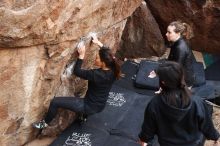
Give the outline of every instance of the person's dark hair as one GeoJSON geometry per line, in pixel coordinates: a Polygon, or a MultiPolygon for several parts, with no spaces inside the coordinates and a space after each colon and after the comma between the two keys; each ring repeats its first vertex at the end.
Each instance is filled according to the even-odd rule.
{"type": "Polygon", "coordinates": [[[192,38],[193,36],[193,32],[192,28],[189,24],[179,21],[174,21],[170,23],[169,26],[175,26],[176,29],[174,30],[176,33],[180,33],[182,37],[183,37],[188,40],[192,38]]]}
{"type": "Polygon", "coordinates": [[[179,93],[181,101],[182,106],[186,106],[189,104],[191,93],[187,86],[186,85],[184,77],[184,74],[182,66],[178,63],[171,61],[163,61],[165,62],[161,63],[156,71],[157,74],[159,78],[160,86],[162,89],[162,90],[161,94],[164,95],[167,99],[167,101],[170,105],[177,106],[177,100],[176,95],[179,93]]]}
{"type": "Polygon", "coordinates": [[[121,74],[120,69],[120,67],[116,59],[113,55],[111,51],[108,47],[103,47],[105,46],[101,47],[100,46],[99,54],[101,61],[105,63],[107,67],[111,69],[113,71],[116,78],[117,79],[121,78],[120,77],[120,72],[121,74]]]}

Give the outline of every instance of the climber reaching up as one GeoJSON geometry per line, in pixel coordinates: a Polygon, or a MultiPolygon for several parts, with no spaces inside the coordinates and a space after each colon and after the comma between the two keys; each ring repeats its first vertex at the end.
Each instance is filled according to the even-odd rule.
{"type": "Polygon", "coordinates": [[[92,37],[93,39],[93,43],[99,45],[100,49],[96,55],[95,64],[99,69],[93,69],[85,70],[81,68],[84,59],[85,53],[85,45],[82,43],[77,50],[79,55],[74,68],[74,74],[79,77],[83,79],[88,80],[88,88],[86,94],[84,98],[74,97],[54,97],[51,102],[47,113],[46,117],[42,120],[33,124],[33,128],[41,129],[45,128],[50,123],[57,113],[58,108],[62,108],[70,110],[81,114],[90,115],[100,112],[104,109],[108,96],[110,90],[114,81],[120,77],[120,67],[114,57],[111,51],[108,47],[104,47],[102,43],[96,37],[92,37]]]}

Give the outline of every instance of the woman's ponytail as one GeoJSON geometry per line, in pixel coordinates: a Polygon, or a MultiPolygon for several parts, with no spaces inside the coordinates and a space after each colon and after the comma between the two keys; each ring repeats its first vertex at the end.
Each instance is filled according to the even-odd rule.
{"type": "Polygon", "coordinates": [[[180,21],[175,21],[173,22],[172,22],[168,25],[171,26],[175,26],[176,29],[174,30],[176,33],[180,33],[182,37],[183,37],[188,40],[192,38],[194,36],[192,27],[188,24],[180,21]]]}
{"type": "Polygon", "coordinates": [[[119,79],[121,74],[120,67],[120,66],[117,60],[113,55],[111,52],[111,51],[108,47],[104,47],[104,46],[100,48],[99,53],[99,54],[101,61],[103,61],[106,65],[108,67],[114,72],[114,75],[116,79],[119,79]]]}
{"type": "Polygon", "coordinates": [[[120,65],[119,64],[116,58],[114,56],[113,59],[113,68],[115,69],[113,69],[115,77],[117,78],[115,79],[119,79],[121,75],[120,65]]]}
{"type": "Polygon", "coordinates": [[[182,36],[186,39],[188,40],[192,38],[194,36],[192,28],[189,24],[185,23],[182,23],[185,28],[183,32],[182,31],[182,36]]]}
{"type": "Polygon", "coordinates": [[[188,87],[187,87],[184,76],[182,76],[180,88],[182,97],[185,97],[181,99],[183,100],[182,101],[184,106],[188,105],[188,104],[190,100],[190,98],[192,94],[188,87]]]}

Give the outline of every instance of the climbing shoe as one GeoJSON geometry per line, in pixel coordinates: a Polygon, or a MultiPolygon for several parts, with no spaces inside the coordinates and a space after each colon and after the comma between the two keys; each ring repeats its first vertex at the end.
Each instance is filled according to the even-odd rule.
{"type": "Polygon", "coordinates": [[[43,129],[47,127],[49,125],[43,120],[41,121],[35,123],[34,122],[32,126],[37,129],[43,129]]]}

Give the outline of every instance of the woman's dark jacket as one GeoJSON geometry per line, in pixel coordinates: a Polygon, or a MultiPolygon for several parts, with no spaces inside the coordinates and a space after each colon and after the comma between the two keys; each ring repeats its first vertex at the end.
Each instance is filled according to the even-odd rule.
{"type": "Polygon", "coordinates": [[[179,38],[178,40],[171,45],[171,48],[170,53],[168,57],[168,60],[173,61],[180,63],[183,67],[184,69],[185,79],[188,86],[192,86],[195,78],[194,75],[193,68],[193,64],[195,61],[195,59],[191,49],[189,48],[187,44],[183,38],[179,38]]]}
{"type": "Polygon", "coordinates": [[[102,111],[104,109],[106,102],[108,98],[109,92],[115,79],[114,73],[110,70],[95,69],[87,70],[81,69],[81,65],[82,65],[83,61],[82,59],[78,59],[76,62],[74,70],[74,74],[77,76],[86,80],[88,80],[88,88],[85,96],[85,100],[86,107],[89,107],[84,111],[87,113],[94,113],[102,111]]]}
{"type": "Polygon", "coordinates": [[[165,99],[167,99],[161,95],[157,95],[159,96],[154,97],[147,107],[145,111],[145,115],[141,133],[139,134],[139,138],[143,141],[148,142],[152,141],[152,140],[156,134],[158,136],[158,140],[161,146],[198,146],[201,141],[203,135],[208,139],[217,140],[220,136],[218,131],[214,127],[210,113],[205,102],[199,97],[193,96],[188,106],[184,107],[178,106],[180,107],[175,107],[168,104],[165,99]]]}

